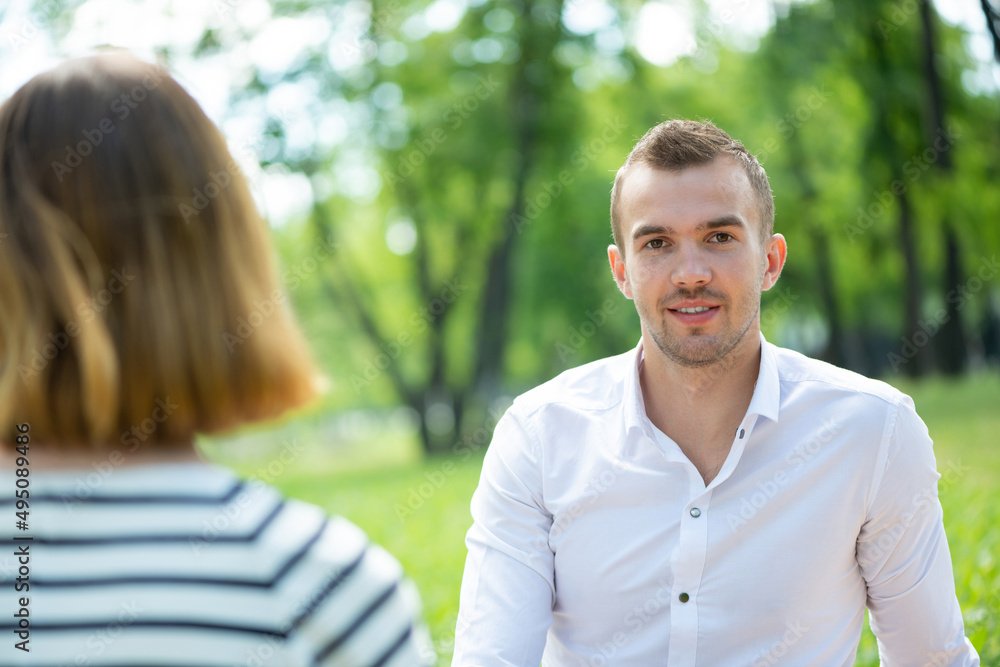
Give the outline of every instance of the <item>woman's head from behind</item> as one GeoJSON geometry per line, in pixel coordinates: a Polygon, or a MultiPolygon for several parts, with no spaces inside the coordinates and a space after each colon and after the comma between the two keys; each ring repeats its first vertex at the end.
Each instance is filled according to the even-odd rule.
{"type": "Polygon", "coordinates": [[[308,348],[287,306],[264,220],[259,217],[245,181],[219,132],[192,98],[163,69],[120,53],[70,61],[31,80],[0,107],[0,441],[10,442],[14,423],[29,422],[34,440],[69,446],[111,447],[189,443],[194,433],[211,433],[245,422],[277,416],[316,397],[317,375],[308,348]]]}

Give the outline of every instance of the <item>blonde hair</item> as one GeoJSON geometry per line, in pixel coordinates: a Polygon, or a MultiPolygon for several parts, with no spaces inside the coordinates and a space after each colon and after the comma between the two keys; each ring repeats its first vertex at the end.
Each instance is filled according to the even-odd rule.
{"type": "Polygon", "coordinates": [[[72,60],[29,81],[0,107],[0,440],[11,443],[14,424],[28,422],[33,439],[65,447],[83,444],[99,449],[125,439],[140,424],[154,423],[152,434],[144,427],[142,440],[163,446],[281,414],[317,397],[320,377],[279,282],[268,230],[221,134],[190,95],[162,68],[119,53],[72,60]]]}

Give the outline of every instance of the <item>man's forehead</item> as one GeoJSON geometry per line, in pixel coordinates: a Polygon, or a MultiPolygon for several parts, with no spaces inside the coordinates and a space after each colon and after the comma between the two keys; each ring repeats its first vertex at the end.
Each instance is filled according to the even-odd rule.
{"type": "Polygon", "coordinates": [[[622,184],[622,211],[627,221],[632,208],[644,208],[649,205],[680,210],[713,202],[723,205],[734,206],[753,216],[753,189],[745,172],[733,157],[723,156],[711,162],[678,170],[661,169],[645,163],[630,165],[622,184]]]}

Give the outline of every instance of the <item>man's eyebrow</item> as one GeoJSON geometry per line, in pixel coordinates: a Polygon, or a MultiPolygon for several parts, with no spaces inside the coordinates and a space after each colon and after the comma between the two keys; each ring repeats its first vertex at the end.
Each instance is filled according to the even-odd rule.
{"type": "MultiPolygon", "coordinates": [[[[743,229],[747,229],[747,224],[741,217],[734,215],[725,215],[720,217],[701,223],[695,228],[695,232],[728,227],[735,227],[743,229]]],[[[674,228],[656,224],[648,223],[638,226],[633,232],[632,239],[638,239],[647,236],[660,234],[669,236],[675,234],[674,228]]]]}
{"type": "Polygon", "coordinates": [[[675,233],[673,228],[660,225],[647,223],[639,226],[633,231],[633,239],[637,239],[646,236],[660,234],[667,235],[671,235],[675,233]]]}
{"type": "Polygon", "coordinates": [[[746,229],[748,224],[740,217],[735,215],[726,215],[700,224],[696,227],[695,231],[701,231],[710,229],[714,229],[726,227],[736,227],[746,229]]]}

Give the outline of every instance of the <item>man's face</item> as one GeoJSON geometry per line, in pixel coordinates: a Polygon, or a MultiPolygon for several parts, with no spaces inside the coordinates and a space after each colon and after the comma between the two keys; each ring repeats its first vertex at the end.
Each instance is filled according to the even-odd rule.
{"type": "Polygon", "coordinates": [[[669,360],[687,367],[705,366],[722,360],[740,345],[755,346],[758,340],[760,291],[770,288],[777,279],[785,258],[785,244],[782,235],[774,235],[763,243],[753,190],[743,169],[732,159],[722,156],[711,163],[674,172],[638,164],[631,167],[624,180],[619,209],[624,256],[616,246],[609,247],[609,257],[618,286],[627,297],[633,299],[642,324],[644,340],[652,340],[669,360]]]}

